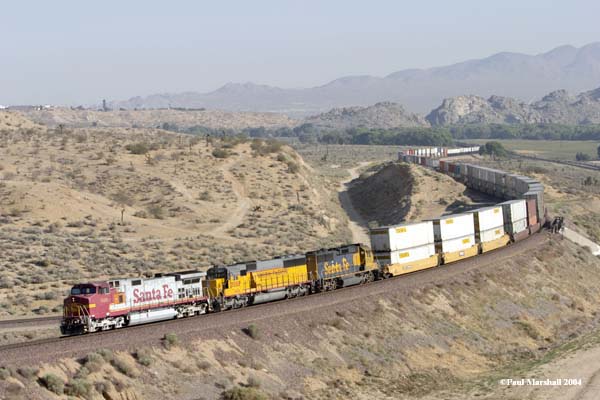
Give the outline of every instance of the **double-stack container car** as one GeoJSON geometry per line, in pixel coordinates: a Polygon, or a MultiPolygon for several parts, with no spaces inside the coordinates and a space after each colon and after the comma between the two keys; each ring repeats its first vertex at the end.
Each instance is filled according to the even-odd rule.
{"type": "Polygon", "coordinates": [[[433,221],[422,222],[390,226],[375,228],[370,231],[371,243],[377,261],[381,267],[382,274],[386,276],[395,276],[420,270],[436,266],[439,264],[439,257],[435,250],[435,244],[433,232],[433,221]]]}
{"type": "Polygon", "coordinates": [[[473,214],[476,240],[479,245],[480,251],[482,253],[493,250],[506,245],[510,240],[509,235],[505,234],[504,225],[503,208],[500,206],[494,206],[492,207],[486,207],[475,210],[471,212],[473,214]]]}
{"type": "Polygon", "coordinates": [[[527,202],[523,199],[518,199],[514,200],[511,200],[498,204],[502,206],[504,219],[504,229],[510,236],[511,240],[515,242],[523,239],[529,236],[529,229],[527,209],[527,202]]]}
{"type": "Polygon", "coordinates": [[[440,217],[432,220],[433,224],[435,244],[436,250],[440,255],[445,264],[473,256],[478,254],[478,246],[475,240],[474,221],[473,214],[469,213],[457,214],[440,217]]]}

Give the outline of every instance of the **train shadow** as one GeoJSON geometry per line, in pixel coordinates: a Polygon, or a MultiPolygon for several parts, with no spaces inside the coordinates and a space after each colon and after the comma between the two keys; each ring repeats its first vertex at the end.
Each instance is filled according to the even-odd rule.
{"type": "Polygon", "coordinates": [[[470,199],[472,202],[468,202],[460,200],[456,200],[447,206],[443,215],[456,214],[462,213],[489,206],[494,206],[503,200],[497,198],[475,190],[468,188],[461,194],[470,199]]]}

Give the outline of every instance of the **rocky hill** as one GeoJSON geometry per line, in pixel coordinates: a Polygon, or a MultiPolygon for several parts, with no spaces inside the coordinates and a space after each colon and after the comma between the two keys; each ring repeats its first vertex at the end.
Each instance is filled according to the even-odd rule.
{"type": "Polygon", "coordinates": [[[600,124],[600,88],[599,88],[573,96],[564,90],[555,91],[545,96],[540,100],[533,103],[527,104],[512,98],[497,96],[492,96],[487,99],[475,95],[454,97],[445,99],[440,106],[432,111],[426,118],[429,123],[434,126],[442,126],[456,124],[477,124],[496,123],[507,124],[530,123],[552,123],[572,125],[587,124],[600,124]]]}
{"type": "Polygon", "coordinates": [[[350,128],[381,128],[383,129],[401,127],[410,127],[427,126],[430,124],[420,115],[407,112],[403,106],[395,103],[387,102],[383,102],[367,107],[357,107],[335,108],[327,112],[307,118],[304,122],[309,123],[322,130],[342,130],[350,128]]]}
{"type": "Polygon", "coordinates": [[[364,106],[384,101],[391,101],[406,105],[413,112],[426,113],[441,102],[444,98],[462,95],[466,93],[486,97],[496,95],[528,101],[560,88],[576,93],[598,85],[600,81],[600,41],[578,48],[571,46],[561,46],[542,54],[532,55],[508,52],[499,53],[486,58],[470,60],[455,64],[435,68],[402,70],[383,77],[365,76],[352,76],[340,78],[323,85],[304,89],[287,89],[251,83],[230,83],[213,92],[205,93],[192,92],[159,94],[113,102],[114,108],[155,108],[176,107],[220,109],[234,111],[273,111],[295,116],[305,116],[325,111],[335,107],[364,106]]]}

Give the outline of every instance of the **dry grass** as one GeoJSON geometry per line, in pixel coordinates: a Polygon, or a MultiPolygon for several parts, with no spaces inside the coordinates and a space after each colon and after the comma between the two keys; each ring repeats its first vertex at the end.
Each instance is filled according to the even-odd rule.
{"type": "Polygon", "coordinates": [[[199,141],[193,137],[149,129],[46,129],[8,132],[0,137],[0,243],[3,251],[0,267],[3,271],[0,281],[0,316],[58,313],[65,290],[74,282],[118,276],[150,275],[157,271],[205,268],[214,264],[300,252],[350,241],[345,215],[337,203],[337,193],[307,167],[293,149],[267,142],[254,149],[245,139],[199,141]],[[212,153],[216,148],[225,148],[229,154],[226,159],[215,158],[212,153]]]}

